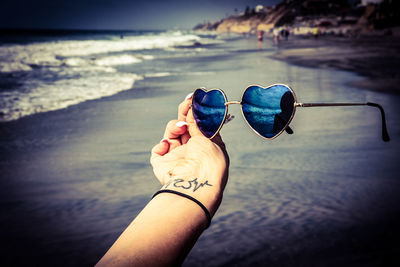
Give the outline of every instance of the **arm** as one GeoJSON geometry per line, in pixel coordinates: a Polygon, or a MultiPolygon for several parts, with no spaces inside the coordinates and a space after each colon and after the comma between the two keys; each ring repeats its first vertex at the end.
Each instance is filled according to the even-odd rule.
{"type": "MultiPolygon", "coordinates": [[[[206,229],[208,222],[204,210],[192,200],[173,193],[164,192],[156,195],[126,229],[96,266],[168,266],[181,264],[201,234],[206,229]]],[[[163,140],[153,148],[151,161],[155,175],[160,181],[163,189],[181,193],[200,201],[213,217],[221,202],[223,190],[227,181],[227,174],[228,158],[221,138],[217,136],[213,142],[201,135],[194,122],[192,115],[189,111],[190,99],[186,99],[179,107],[178,120],[171,121],[167,126],[163,140]]]]}
{"type": "Polygon", "coordinates": [[[107,253],[98,264],[98,266],[173,266],[180,265],[195,243],[200,235],[206,227],[206,221],[204,211],[193,202],[185,198],[176,195],[164,193],[157,196],[152,200],[148,204],[121,235],[107,253]]]}

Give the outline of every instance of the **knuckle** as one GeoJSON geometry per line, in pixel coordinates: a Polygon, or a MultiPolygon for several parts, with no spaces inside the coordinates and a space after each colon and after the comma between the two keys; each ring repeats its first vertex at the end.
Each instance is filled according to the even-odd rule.
{"type": "Polygon", "coordinates": [[[151,150],[151,156],[153,159],[155,152],[156,154],[157,146],[158,145],[155,145],[151,150]]]}
{"type": "Polygon", "coordinates": [[[178,120],[172,120],[167,123],[167,128],[171,128],[171,127],[175,126],[175,125],[178,120]]]}

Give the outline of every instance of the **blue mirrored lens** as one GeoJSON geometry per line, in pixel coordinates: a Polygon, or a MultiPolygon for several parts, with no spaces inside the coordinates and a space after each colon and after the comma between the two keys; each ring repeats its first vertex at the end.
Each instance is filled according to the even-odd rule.
{"type": "Polygon", "coordinates": [[[273,85],[273,86],[266,88],[255,86],[248,87],[243,96],[242,101],[242,106],[244,117],[252,128],[262,136],[268,138],[272,138],[279,134],[289,123],[294,111],[294,105],[295,99],[293,94],[287,86],[281,85],[273,85]]]}
{"type": "Polygon", "coordinates": [[[192,107],[193,115],[197,125],[200,130],[206,137],[210,138],[216,134],[223,122],[226,113],[225,98],[222,92],[215,90],[210,91],[206,92],[198,88],[193,95],[192,107]]]}

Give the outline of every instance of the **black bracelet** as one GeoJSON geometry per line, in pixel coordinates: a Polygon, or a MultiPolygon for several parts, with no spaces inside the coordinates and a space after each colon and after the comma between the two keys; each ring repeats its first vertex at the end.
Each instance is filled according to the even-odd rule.
{"type": "Polygon", "coordinates": [[[211,222],[211,216],[208,210],[207,209],[201,202],[194,198],[190,196],[180,192],[166,189],[164,189],[157,191],[152,197],[152,199],[156,196],[161,193],[170,193],[178,195],[186,198],[193,201],[201,207],[205,213],[207,220],[207,224],[206,229],[210,226],[211,222]]]}

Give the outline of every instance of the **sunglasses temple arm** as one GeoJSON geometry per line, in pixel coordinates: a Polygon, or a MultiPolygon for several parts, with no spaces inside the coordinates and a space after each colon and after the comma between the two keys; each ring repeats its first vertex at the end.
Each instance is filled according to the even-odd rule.
{"type": "Polygon", "coordinates": [[[369,102],[365,105],[375,107],[379,109],[381,113],[382,123],[382,137],[383,141],[388,142],[390,141],[390,138],[387,130],[386,121],[385,113],[383,107],[381,105],[374,103],[369,102]]]}
{"type": "Polygon", "coordinates": [[[383,108],[381,105],[374,103],[368,102],[366,103],[296,103],[295,106],[298,107],[321,107],[342,106],[370,106],[375,107],[379,109],[381,113],[382,123],[382,137],[383,141],[387,142],[391,141],[387,130],[385,113],[383,108]]]}

